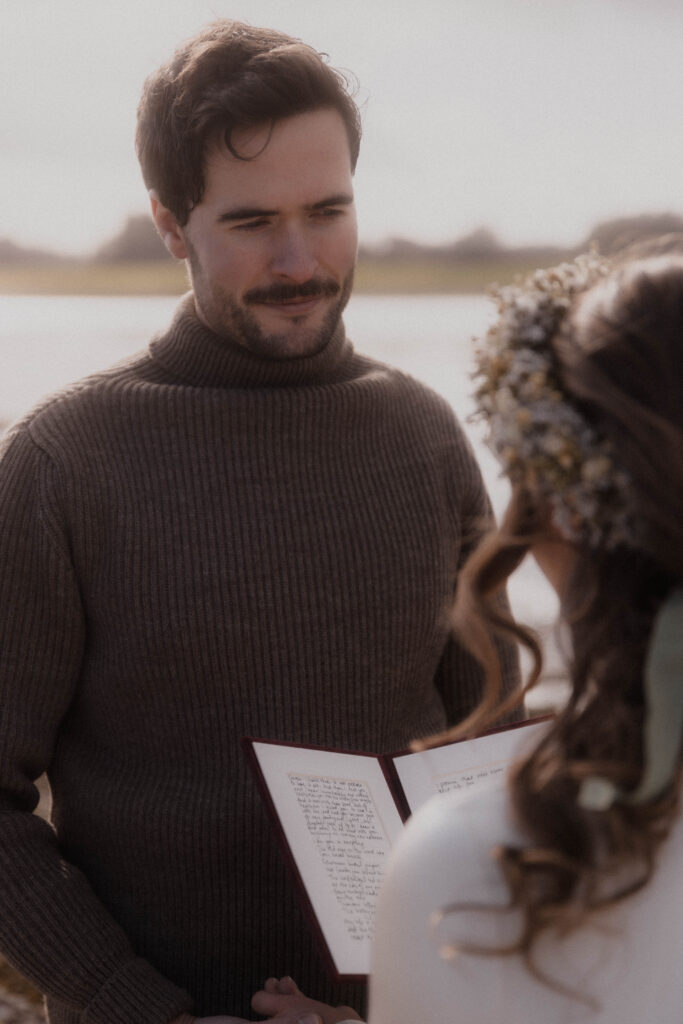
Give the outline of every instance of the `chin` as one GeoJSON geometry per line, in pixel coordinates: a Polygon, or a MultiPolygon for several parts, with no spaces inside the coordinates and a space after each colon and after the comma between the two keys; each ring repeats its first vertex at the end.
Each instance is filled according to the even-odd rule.
{"type": "Polygon", "coordinates": [[[318,331],[312,335],[308,333],[304,336],[281,335],[271,335],[266,338],[261,353],[275,359],[301,358],[315,355],[327,346],[330,336],[326,332],[322,337],[318,331]]]}

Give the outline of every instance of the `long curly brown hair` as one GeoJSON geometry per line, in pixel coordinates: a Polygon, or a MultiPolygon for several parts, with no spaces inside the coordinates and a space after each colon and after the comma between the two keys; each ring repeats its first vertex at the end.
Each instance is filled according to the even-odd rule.
{"type": "MultiPolygon", "coordinates": [[[[603,551],[576,546],[572,572],[561,599],[561,621],[571,637],[570,697],[533,753],[514,767],[509,783],[514,812],[529,842],[524,847],[501,847],[499,858],[513,906],[521,909],[524,926],[515,947],[536,974],[532,947],[544,929],[572,930],[598,909],[623,899],[647,883],[656,867],[657,853],[677,814],[681,772],[658,798],[639,806],[617,801],[605,811],[584,810],[576,800],[582,778],[598,774],[626,790],[636,787],[643,771],[644,665],[655,615],[669,592],[683,579],[683,258],[675,255],[624,260],[595,295],[582,295],[568,317],[568,328],[551,341],[560,364],[565,396],[616,445],[620,464],[632,477],[637,516],[645,528],[642,549],[603,551]]],[[[490,630],[517,638],[533,653],[534,666],[525,689],[535,685],[542,667],[542,652],[534,633],[505,617],[493,602],[513,570],[537,542],[558,538],[533,493],[517,488],[501,524],[472,555],[461,575],[454,615],[454,628],[487,670],[488,688],[482,705],[450,735],[466,735],[490,725],[499,713],[499,670],[490,630]]],[[[524,689],[512,699],[523,700],[524,689]]]]}

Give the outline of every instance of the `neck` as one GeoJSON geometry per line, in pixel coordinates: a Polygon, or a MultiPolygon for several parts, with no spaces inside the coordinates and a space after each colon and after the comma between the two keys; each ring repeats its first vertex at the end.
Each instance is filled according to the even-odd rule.
{"type": "Polygon", "coordinates": [[[313,355],[274,359],[255,354],[244,347],[238,340],[216,334],[199,319],[192,294],[184,297],[178,308],[168,331],[152,343],[151,350],[154,359],[186,383],[197,386],[270,387],[323,384],[346,379],[352,375],[350,364],[354,351],[346,338],[343,324],[341,320],[324,348],[313,355]]]}

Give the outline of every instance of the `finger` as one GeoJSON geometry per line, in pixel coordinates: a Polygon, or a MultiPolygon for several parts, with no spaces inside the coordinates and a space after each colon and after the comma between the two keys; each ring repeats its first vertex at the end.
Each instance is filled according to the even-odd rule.
{"type": "Polygon", "coordinates": [[[269,1017],[281,1013],[284,1008],[283,996],[277,992],[268,992],[261,990],[253,995],[251,999],[251,1006],[254,1011],[264,1016],[269,1017]]]}
{"type": "Polygon", "coordinates": [[[280,991],[279,987],[279,983],[278,978],[272,977],[267,979],[264,985],[264,991],[271,993],[277,993],[280,991]]]}
{"type": "Polygon", "coordinates": [[[298,987],[294,981],[290,976],[283,976],[279,982],[279,993],[285,995],[296,995],[301,993],[298,987]]]}
{"type": "Polygon", "coordinates": [[[298,1018],[297,1024],[323,1024],[322,1018],[318,1015],[313,1013],[307,1013],[302,1016],[298,1018]]]}

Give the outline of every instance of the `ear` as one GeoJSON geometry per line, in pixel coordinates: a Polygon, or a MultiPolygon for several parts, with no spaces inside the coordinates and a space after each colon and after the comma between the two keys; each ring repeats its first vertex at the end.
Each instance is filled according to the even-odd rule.
{"type": "Polygon", "coordinates": [[[169,253],[177,259],[186,259],[188,254],[183,229],[178,223],[174,214],[161,203],[156,190],[152,189],[149,193],[152,216],[157,230],[169,253]]]}

